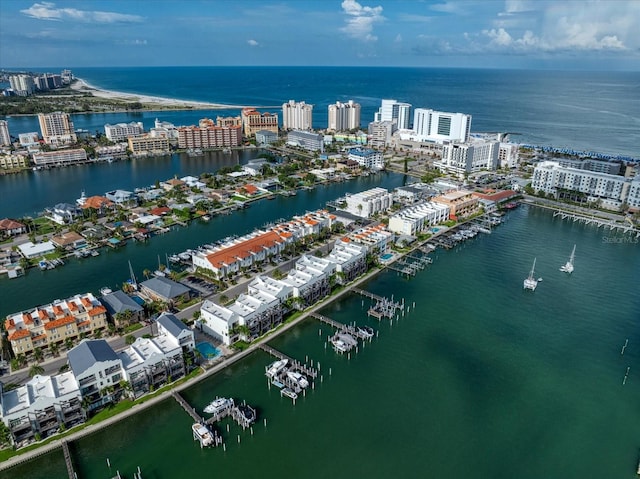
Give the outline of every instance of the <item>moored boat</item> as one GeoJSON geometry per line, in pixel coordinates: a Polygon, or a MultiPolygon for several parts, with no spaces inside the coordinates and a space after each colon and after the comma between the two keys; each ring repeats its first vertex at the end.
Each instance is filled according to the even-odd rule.
{"type": "Polygon", "coordinates": [[[192,425],[192,429],[194,436],[194,440],[198,440],[202,447],[206,447],[214,445],[215,442],[213,433],[206,424],[199,423],[195,423],[192,425]]]}
{"type": "Polygon", "coordinates": [[[301,388],[303,389],[308,387],[309,383],[306,377],[302,374],[298,372],[292,371],[288,371],[287,373],[287,377],[301,388]]]}
{"type": "Polygon", "coordinates": [[[575,244],[569,259],[565,265],[561,266],[559,269],[561,272],[572,273],[574,269],[574,262],[576,246],[575,244]]]}
{"type": "Polygon", "coordinates": [[[233,407],[234,403],[233,399],[227,398],[217,398],[210,403],[210,404],[205,407],[203,411],[208,414],[212,414],[216,415],[221,413],[230,408],[233,407]]]}
{"type": "Polygon", "coordinates": [[[265,375],[270,378],[274,377],[282,370],[286,367],[288,363],[288,359],[283,359],[274,362],[270,365],[267,367],[265,375]]]}
{"type": "Polygon", "coordinates": [[[534,260],[533,265],[528,277],[524,280],[523,284],[523,288],[528,290],[535,291],[535,290],[540,279],[536,280],[534,276],[535,272],[535,268],[536,260],[534,257],[534,260]]]}

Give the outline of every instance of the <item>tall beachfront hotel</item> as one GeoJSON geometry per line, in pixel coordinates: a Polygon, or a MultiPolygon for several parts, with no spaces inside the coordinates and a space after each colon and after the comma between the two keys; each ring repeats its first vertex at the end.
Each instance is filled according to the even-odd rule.
{"type": "Polygon", "coordinates": [[[429,141],[439,143],[446,141],[452,141],[467,142],[470,136],[471,120],[471,115],[460,113],[454,113],[442,112],[429,109],[418,108],[415,111],[412,136],[415,141],[429,141]]]}
{"type": "Polygon", "coordinates": [[[399,102],[393,99],[382,99],[381,106],[374,116],[374,122],[380,122],[391,121],[397,125],[397,129],[404,130],[410,129],[411,111],[412,104],[399,102]]]}
{"type": "Polygon", "coordinates": [[[312,121],[313,105],[306,104],[304,101],[300,102],[296,102],[293,100],[290,100],[282,105],[283,125],[283,130],[312,130],[312,121]]]}
{"type": "Polygon", "coordinates": [[[54,113],[44,114],[42,113],[38,114],[38,118],[42,136],[46,144],[55,145],[73,143],[77,142],[77,138],[74,130],[74,126],[69,114],[62,112],[52,112],[54,113]]]}
{"type": "Polygon", "coordinates": [[[277,134],[278,132],[278,115],[269,113],[268,112],[262,113],[253,108],[246,108],[241,111],[241,115],[244,135],[248,138],[254,136],[257,131],[264,130],[270,131],[277,134]]]}
{"type": "Polygon", "coordinates": [[[361,107],[359,103],[355,103],[353,100],[349,100],[347,103],[337,102],[328,106],[328,130],[337,131],[342,131],[356,129],[360,128],[360,123],[361,107]]]}

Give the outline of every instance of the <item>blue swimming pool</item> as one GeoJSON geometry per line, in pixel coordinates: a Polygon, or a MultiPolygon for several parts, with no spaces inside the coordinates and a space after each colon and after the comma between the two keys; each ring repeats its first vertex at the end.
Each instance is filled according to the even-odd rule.
{"type": "Polygon", "coordinates": [[[383,260],[386,261],[391,259],[392,257],[393,259],[393,254],[387,253],[381,256],[382,261],[383,260]]]}
{"type": "Polygon", "coordinates": [[[207,359],[212,359],[219,355],[220,351],[216,348],[207,342],[203,342],[196,345],[196,347],[203,357],[207,359]]]}

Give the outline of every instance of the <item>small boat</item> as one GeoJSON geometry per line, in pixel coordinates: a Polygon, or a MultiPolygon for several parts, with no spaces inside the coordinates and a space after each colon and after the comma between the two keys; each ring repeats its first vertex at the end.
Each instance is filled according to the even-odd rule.
{"type": "Polygon", "coordinates": [[[43,271],[49,269],[49,264],[46,260],[42,260],[38,262],[38,267],[43,271]]]}
{"type": "Polygon", "coordinates": [[[106,286],[104,287],[103,287],[99,290],[101,295],[104,296],[113,292],[112,289],[106,286]]]}
{"type": "Polygon", "coordinates": [[[536,288],[539,281],[534,278],[535,270],[536,259],[534,257],[534,260],[533,265],[528,277],[524,280],[523,284],[523,288],[528,290],[535,291],[536,288]]]}
{"type": "Polygon", "coordinates": [[[99,252],[98,251],[94,249],[95,250],[91,250],[91,256],[99,256],[99,252]]]}
{"type": "Polygon", "coordinates": [[[309,383],[306,377],[302,374],[298,372],[290,371],[287,372],[287,377],[301,388],[303,389],[308,387],[309,383]]]}
{"type": "Polygon", "coordinates": [[[358,326],[357,329],[358,333],[363,337],[367,339],[371,338],[375,335],[374,329],[368,326],[358,326]]]}
{"type": "Polygon", "coordinates": [[[276,376],[280,371],[286,367],[288,363],[288,359],[284,359],[276,361],[267,367],[266,372],[266,376],[271,378],[276,376]]]}
{"type": "Polygon", "coordinates": [[[198,440],[202,447],[207,447],[215,444],[215,440],[213,434],[209,428],[206,424],[199,423],[195,423],[192,425],[192,429],[194,436],[194,440],[198,440]]]}
{"type": "Polygon", "coordinates": [[[336,338],[332,338],[331,342],[336,352],[341,353],[348,352],[351,348],[345,342],[341,340],[336,338]]]}
{"type": "Polygon", "coordinates": [[[575,244],[569,259],[567,263],[559,268],[560,272],[572,273],[574,269],[574,262],[576,246],[575,244]]]}
{"type": "Polygon", "coordinates": [[[206,214],[201,217],[203,221],[207,221],[206,222],[210,221],[211,217],[210,215],[206,214]]]}
{"type": "Polygon", "coordinates": [[[205,407],[203,411],[208,414],[212,414],[216,415],[221,413],[230,408],[234,405],[233,399],[227,398],[217,398],[205,407]]]}
{"type": "Polygon", "coordinates": [[[289,388],[285,388],[281,389],[281,396],[283,395],[295,400],[298,396],[297,393],[289,388]]]}

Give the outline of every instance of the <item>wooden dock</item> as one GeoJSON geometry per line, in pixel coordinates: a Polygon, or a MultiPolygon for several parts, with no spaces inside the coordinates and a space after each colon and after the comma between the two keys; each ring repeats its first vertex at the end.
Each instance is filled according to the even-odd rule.
{"type": "Polygon", "coordinates": [[[308,314],[322,322],[331,326],[339,330],[338,331],[346,333],[356,337],[362,340],[371,339],[369,336],[362,332],[352,325],[344,324],[327,317],[315,312],[308,314]]]}
{"type": "Polygon", "coordinates": [[[71,456],[67,441],[63,439],[62,444],[62,448],[67,469],[69,477],[69,479],[77,479],[77,476],[74,470],[71,456]]]}
{"type": "Polygon", "coordinates": [[[296,369],[302,372],[308,376],[315,379],[318,374],[316,369],[288,356],[277,350],[265,344],[258,345],[258,347],[269,354],[281,360],[286,359],[288,360],[290,365],[291,365],[291,369],[296,369]]]}
{"type": "Polygon", "coordinates": [[[355,293],[359,294],[365,297],[378,301],[379,301],[386,299],[382,297],[369,292],[368,291],[357,288],[352,288],[351,291],[355,293]]]}
{"type": "Polygon", "coordinates": [[[176,391],[173,391],[171,395],[172,395],[188,414],[192,417],[195,422],[203,422],[203,418],[199,415],[193,407],[189,405],[185,399],[176,391]]]}

